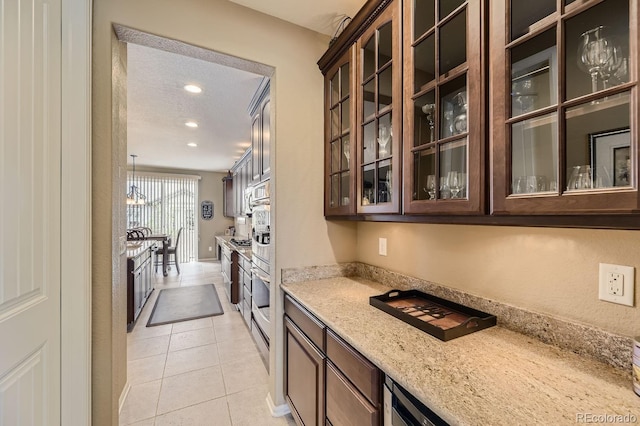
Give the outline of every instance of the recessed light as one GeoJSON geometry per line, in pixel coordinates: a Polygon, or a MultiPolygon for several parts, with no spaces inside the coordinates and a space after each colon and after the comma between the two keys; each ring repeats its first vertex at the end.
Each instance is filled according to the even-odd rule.
{"type": "Polygon", "coordinates": [[[187,146],[192,147],[196,147],[198,146],[197,143],[193,142],[189,142],[188,144],[187,142],[187,146]]]}
{"type": "Polygon", "coordinates": [[[185,90],[191,93],[201,93],[202,91],[202,89],[198,86],[190,84],[186,85],[184,87],[185,90]]]}
{"type": "Polygon", "coordinates": [[[192,121],[189,121],[184,124],[188,127],[195,128],[199,127],[198,126],[198,124],[196,122],[192,121]]]}

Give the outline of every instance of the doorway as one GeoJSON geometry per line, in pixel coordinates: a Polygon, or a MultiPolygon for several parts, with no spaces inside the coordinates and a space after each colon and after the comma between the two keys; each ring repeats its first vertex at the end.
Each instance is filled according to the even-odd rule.
{"type": "MultiPolygon", "coordinates": [[[[128,367],[140,366],[135,375],[127,377],[128,388],[124,391],[120,403],[122,409],[121,424],[127,424],[152,418],[170,421],[175,416],[186,416],[191,419],[208,412],[215,413],[228,411],[232,425],[235,417],[241,423],[246,410],[235,409],[235,402],[242,393],[243,405],[246,409],[247,400],[255,402],[252,411],[264,409],[264,414],[270,415],[265,402],[266,391],[260,396],[256,387],[249,389],[238,388],[243,373],[255,382],[261,370],[252,370],[253,363],[239,363],[240,357],[249,355],[254,342],[239,337],[232,345],[223,344],[235,335],[241,336],[243,324],[236,324],[234,317],[241,318],[231,305],[227,303],[223,306],[225,314],[220,318],[197,320],[192,322],[151,328],[146,328],[144,311],[131,334],[127,335],[127,345],[135,354],[128,367]],[[148,398],[158,393],[154,414],[149,406],[142,407],[139,403],[127,405],[127,399],[148,398]],[[180,402],[177,397],[161,393],[173,386],[182,389],[181,395],[196,398],[180,402]],[[198,386],[198,380],[207,382],[209,386],[198,386]],[[187,361],[180,358],[188,355],[194,357],[187,361]],[[141,327],[141,331],[136,335],[136,328],[141,327]],[[184,367],[196,369],[183,371],[184,367]],[[221,380],[223,384],[222,392],[219,386],[221,380]]],[[[154,176],[171,174],[212,175],[200,180],[199,187],[217,185],[222,190],[221,171],[209,170],[196,166],[186,168],[179,165],[180,149],[163,146],[163,134],[143,141],[151,147],[147,155],[154,160],[145,165],[144,146],[138,146],[135,153],[131,151],[132,138],[137,136],[130,126],[137,124],[128,76],[134,72],[135,53],[149,49],[181,56],[182,60],[177,62],[177,69],[190,68],[183,64],[194,60],[226,66],[259,76],[258,84],[262,77],[273,75],[273,69],[269,67],[122,27],[115,26],[119,40],[126,43],[126,62],[123,67],[127,74],[125,88],[114,89],[125,93],[127,125],[126,140],[126,153],[138,155],[136,173],[154,176]],[[174,161],[170,167],[161,165],[162,155],[174,161]]],[[[212,282],[216,287],[221,276],[215,262],[205,258],[206,262],[191,262],[187,265],[181,265],[181,274],[172,271],[166,279],[158,275],[157,290],[185,284],[198,285],[212,282]]],[[[201,227],[199,251],[208,254],[215,245],[201,227]]],[[[183,90],[182,84],[164,82],[174,90],[183,90]]],[[[241,156],[248,145],[237,147],[233,155],[241,156]]],[[[176,124],[184,125],[189,117],[175,117],[176,124]]],[[[200,146],[201,140],[180,140],[183,146],[193,142],[200,146]]],[[[148,315],[155,298],[151,298],[144,309],[148,315]]],[[[213,217],[222,216],[221,202],[213,217]]],[[[197,160],[209,158],[212,163],[217,158],[200,155],[197,160]]],[[[288,417],[280,419],[283,424],[293,424],[288,417]]],[[[127,227],[127,220],[120,217],[121,226],[127,227]]],[[[153,78],[148,74],[143,77],[148,82],[153,82],[153,78]]],[[[194,120],[201,130],[205,122],[194,120]]],[[[224,168],[228,170],[232,164],[226,163],[224,168]]],[[[220,300],[224,302],[224,296],[219,293],[220,300]]],[[[174,99],[175,104],[180,104],[179,99],[174,99]]],[[[261,366],[261,362],[255,362],[256,367],[261,366]]],[[[250,124],[246,128],[248,136],[250,124]]],[[[164,67],[156,63],[155,67],[164,67]]]]}

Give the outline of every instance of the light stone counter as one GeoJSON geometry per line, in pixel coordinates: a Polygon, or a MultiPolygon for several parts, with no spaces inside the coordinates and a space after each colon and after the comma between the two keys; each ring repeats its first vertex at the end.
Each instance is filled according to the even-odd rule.
{"type": "Polygon", "coordinates": [[[640,398],[633,392],[630,374],[607,365],[543,343],[535,339],[497,326],[444,342],[370,305],[368,297],[385,293],[389,287],[360,278],[339,277],[313,281],[282,284],[282,288],[392,378],[449,423],[459,425],[572,425],[607,416],[610,423],[640,423],[640,398]]]}

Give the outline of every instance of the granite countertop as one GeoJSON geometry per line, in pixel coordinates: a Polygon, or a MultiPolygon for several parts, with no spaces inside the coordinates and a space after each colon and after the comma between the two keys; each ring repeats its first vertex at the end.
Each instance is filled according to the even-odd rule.
{"type": "Polygon", "coordinates": [[[126,245],[127,249],[126,250],[126,254],[127,258],[134,258],[141,255],[145,251],[156,244],[156,241],[146,241],[127,241],[126,245]]]}
{"type": "Polygon", "coordinates": [[[369,297],[387,292],[389,287],[365,279],[340,277],[313,281],[283,284],[282,288],[392,378],[449,423],[457,425],[550,425],[575,424],[592,416],[633,416],[640,420],[640,398],[633,392],[631,374],[607,365],[543,343],[535,339],[497,326],[444,342],[370,305],[369,297]]]}

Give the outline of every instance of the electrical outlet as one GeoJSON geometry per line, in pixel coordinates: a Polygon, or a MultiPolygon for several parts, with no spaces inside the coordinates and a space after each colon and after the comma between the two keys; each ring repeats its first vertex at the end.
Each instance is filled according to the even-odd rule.
{"type": "Polygon", "coordinates": [[[615,265],[611,264],[599,263],[599,299],[602,300],[629,306],[634,306],[634,295],[635,285],[634,268],[629,266],[615,265]]]}
{"type": "Polygon", "coordinates": [[[379,238],[379,255],[383,256],[387,256],[387,239],[385,238],[379,238]]]}
{"type": "Polygon", "coordinates": [[[212,246],[209,246],[208,249],[209,252],[213,251],[212,250],[212,246]]]}

